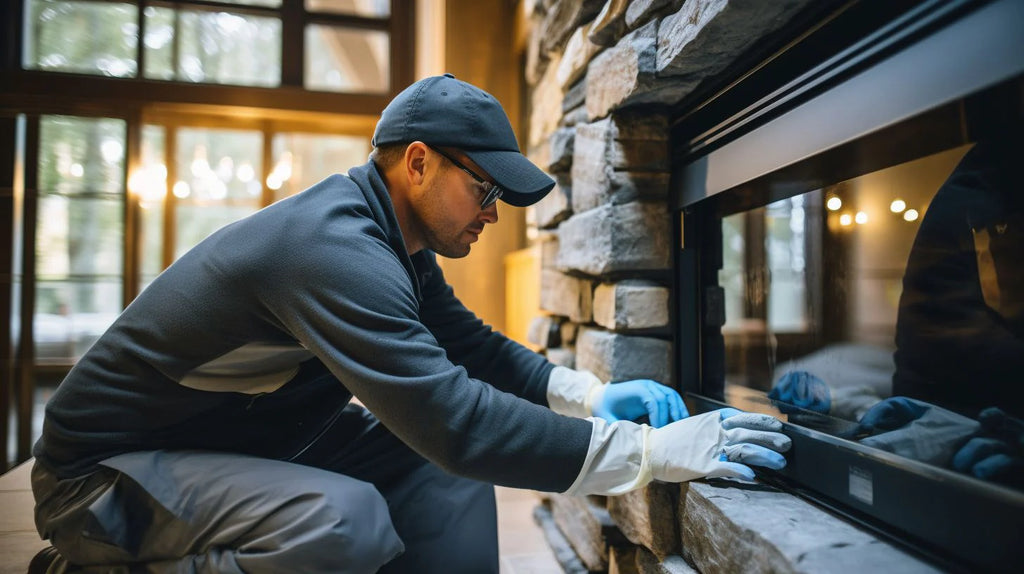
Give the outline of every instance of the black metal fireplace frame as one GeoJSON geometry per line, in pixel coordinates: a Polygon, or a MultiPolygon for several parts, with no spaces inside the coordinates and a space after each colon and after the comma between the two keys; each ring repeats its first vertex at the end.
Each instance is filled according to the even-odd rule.
{"type": "MultiPolygon", "coordinates": [[[[975,140],[961,121],[966,99],[1024,79],[1024,4],[1018,0],[925,1],[909,2],[818,2],[791,26],[736,64],[718,83],[709,83],[676,107],[671,135],[673,168],[671,205],[679,247],[674,256],[676,379],[701,411],[723,406],[724,382],[723,302],[716,274],[722,265],[721,216],[743,211],[975,140]],[[850,107],[859,113],[835,114],[850,107]]],[[[1024,559],[1024,494],[836,438],[821,432],[787,423],[786,431],[795,441],[785,471],[761,473],[761,477],[860,523],[950,570],[1010,570],[1024,559]]]]}

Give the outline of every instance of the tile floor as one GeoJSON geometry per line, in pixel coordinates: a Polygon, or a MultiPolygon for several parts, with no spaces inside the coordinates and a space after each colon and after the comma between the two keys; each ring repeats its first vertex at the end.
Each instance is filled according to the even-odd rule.
{"type": "MultiPolygon", "coordinates": [[[[498,505],[499,528],[500,574],[562,574],[561,569],[545,539],[541,529],[533,520],[531,513],[540,500],[536,492],[500,488],[496,490],[498,505]]],[[[24,463],[0,477],[0,574],[24,574],[31,557],[46,544],[38,538],[32,523],[32,501],[29,478],[30,463],[24,463]]]]}

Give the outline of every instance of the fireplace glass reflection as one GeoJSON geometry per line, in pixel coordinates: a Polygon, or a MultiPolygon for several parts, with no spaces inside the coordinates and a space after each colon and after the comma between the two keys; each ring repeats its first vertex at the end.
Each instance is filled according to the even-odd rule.
{"type": "Polygon", "coordinates": [[[801,425],[995,483],[1024,489],[1024,234],[1023,137],[1015,130],[721,218],[722,266],[717,279],[724,295],[725,389],[727,402],[745,409],[774,414],[801,425]]]}

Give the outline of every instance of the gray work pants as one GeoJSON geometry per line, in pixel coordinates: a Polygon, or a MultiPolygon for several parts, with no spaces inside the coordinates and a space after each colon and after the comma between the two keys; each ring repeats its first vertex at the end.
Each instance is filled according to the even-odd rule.
{"type": "Polygon", "coordinates": [[[351,404],[331,429],[296,460],[289,462],[238,454],[204,451],[152,451],[128,453],[105,460],[100,470],[84,477],[60,480],[38,462],[33,470],[37,528],[69,561],[97,572],[296,572],[309,573],[420,572],[498,572],[496,509],[492,486],[446,473],[409,450],[362,408],[351,404]]]}

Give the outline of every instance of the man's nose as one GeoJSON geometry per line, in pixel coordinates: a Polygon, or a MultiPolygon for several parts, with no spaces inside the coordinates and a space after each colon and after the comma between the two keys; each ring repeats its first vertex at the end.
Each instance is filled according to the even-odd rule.
{"type": "Polygon", "coordinates": [[[481,212],[481,220],[486,223],[493,224],[497,222],[499,218],[498,214],[497,205],[498,201],[489,206],[481,212]]]}

